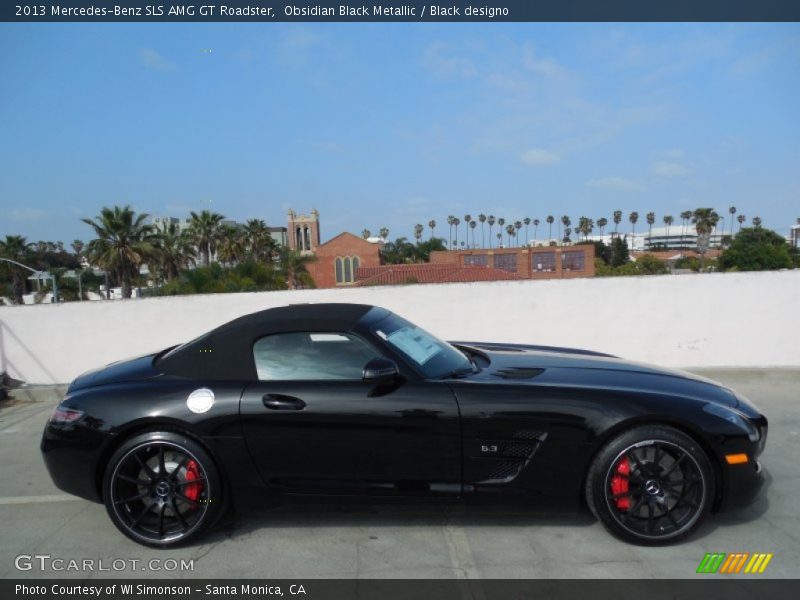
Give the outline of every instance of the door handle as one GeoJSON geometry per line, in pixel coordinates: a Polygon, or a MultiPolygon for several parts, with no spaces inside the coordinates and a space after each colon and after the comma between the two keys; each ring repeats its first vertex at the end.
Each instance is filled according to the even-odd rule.
{"type": "Polygon", "coordinates": [[[266,408],[274,410],[301,410],[306,407],[306,403],[300,399],[292,396],[268,393],[263,396],[263,403],[266,408]]]}

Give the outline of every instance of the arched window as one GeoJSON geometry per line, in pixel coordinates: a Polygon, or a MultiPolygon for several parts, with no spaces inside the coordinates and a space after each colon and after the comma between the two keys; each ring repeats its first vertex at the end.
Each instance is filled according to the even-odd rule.
{"type": "Polygon", "coordinates": [[[353,279],[352,264],[352,260],[349,256],[344,259],[344,279],[345,283],[352,283],[353,279]]]}
{"type": "Polygon", "coordinates": [[[342,258],[335,258],[335,279],[337,284],[344,283],[343,268],[343,263],[342,258]]]}
{"type": "Polygon", "coordinates": [[[296,240],[295,246],[296,250],[301,251],[303,250],[303,244],[302,229],[298,225],[295,232],[295,242],[296,240]]]}
{"type": "Polygon", "coordinates": [[[353,275],[354,281],[355,281],[357,274],[357,269],[358,269],[360,265],[360,261],[359,257],[353,257],[353,275]]]}

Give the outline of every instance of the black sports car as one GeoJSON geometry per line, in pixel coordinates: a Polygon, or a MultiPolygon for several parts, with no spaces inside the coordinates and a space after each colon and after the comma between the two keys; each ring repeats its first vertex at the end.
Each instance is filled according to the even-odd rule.
{"type": "Polygon", "coordinates": [[[46,425],[41,447],[49,471],[58,488],[104,504],[113,522],[126,536],[146,545],[165,547],[185,541],[213,525],[231,500],[347,496],[511,501],[537,507],[586,504],[614,535],[635,543],[673,542],[691,532],[709,512],[751,499],[764,480],[758,458],[767,436],[767,419],[741,396],[714,382],[686,373],[660,369],[589,351],[514,344],[460,342],[446,343],[384,308],[351,304],[305,304],[267,310],[238,318],[188,343],[155,354],[112,364],[76,378],[46,425]]]}

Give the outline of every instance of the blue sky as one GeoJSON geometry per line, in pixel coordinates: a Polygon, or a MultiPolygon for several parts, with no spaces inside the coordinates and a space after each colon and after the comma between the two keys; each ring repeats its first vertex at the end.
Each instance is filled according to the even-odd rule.
{"type": "Polygon", "coordinates": [[[390,228],[390,237],[411,236],[414,223],[436,219],[445,238],[447,214],[488,213],[511,220],[557,215],[611,217],[612,210],[656,212],[658,218],[704,205],[726,211],[729,204],[785,234],[800,212],[800,27],[796,24],[208,24],[1,24],[0,41],[0,234],[21,233],[31,240],[88,238],[90,231],[78,218],[94,216],[101,206],[127,203],[144,212],[179,216],[208,207],[238,221],[255,216],[283,226],[287,209],[320,210],[324,239],[346,230],[390,228]]]}

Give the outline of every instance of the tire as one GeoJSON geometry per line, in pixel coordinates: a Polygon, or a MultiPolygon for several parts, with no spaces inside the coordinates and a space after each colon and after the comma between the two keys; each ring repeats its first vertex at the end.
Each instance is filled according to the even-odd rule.
{"type": "Polygon", "coordinates": [[[222,479],[212,458],[202,446],[187,436],[172,432],[153,431],[137,435],[124,442],[111,457],[105,471],[103,483],[103,500],[110,518],[117,528],[130,539],[147,546],[159,548],[169,548],[182,544],[198,536],[216,523],[224,510],[222,479]]]}
{"type": "Polygon", "coordinates": [[[704,519],[712,507],[715,485],[713,467],[705,451],[692,437],[672,427],[652,425],[636,427],[620,434],[601,448],[588,471],[585,490],[587,503],[593,513],[613,535],[627,542],[644,545],[654,545],[674,543],[688,536],[704,519]]]}

